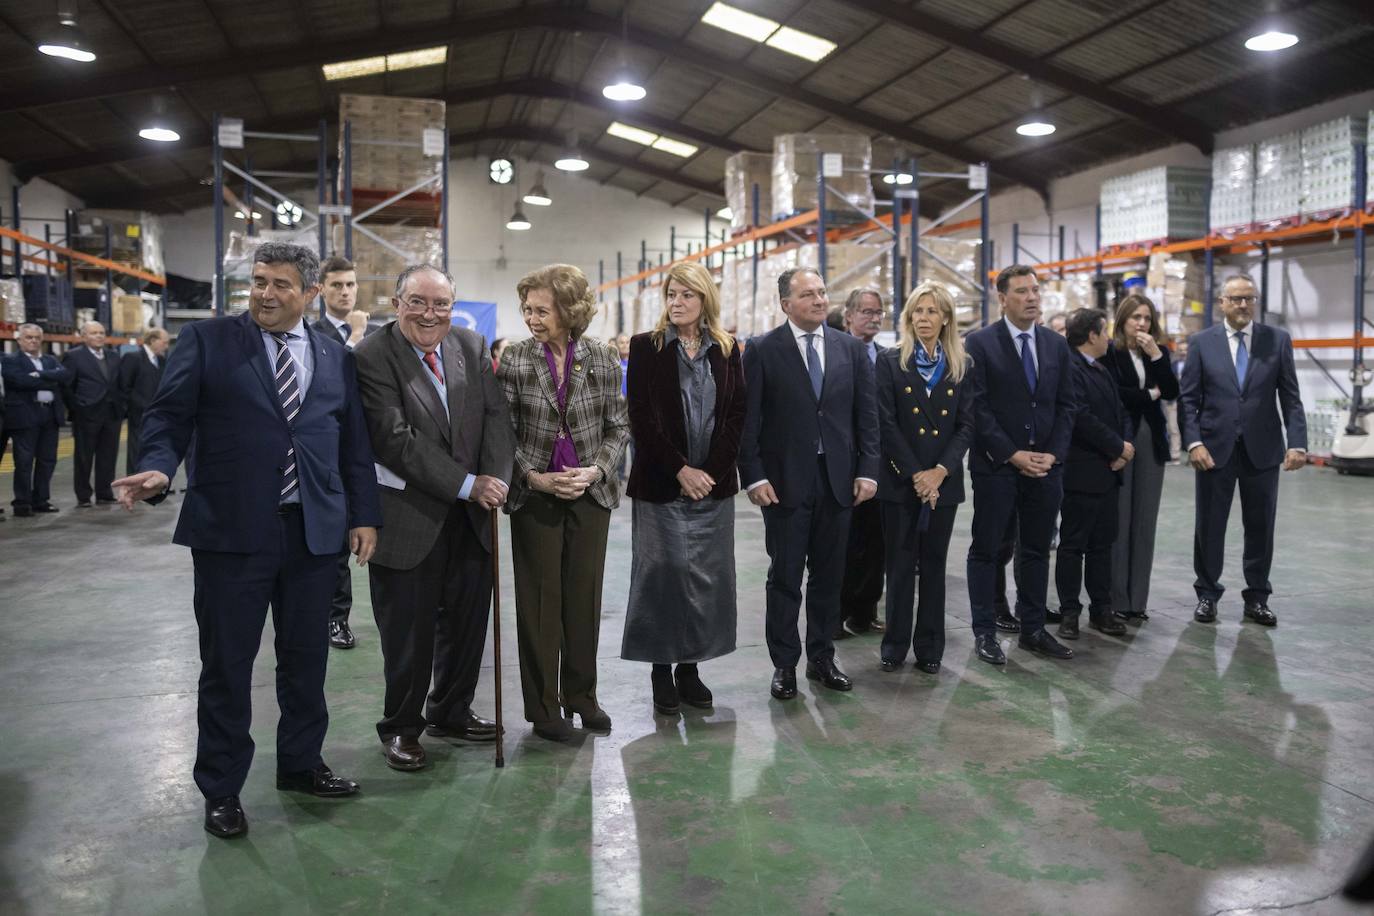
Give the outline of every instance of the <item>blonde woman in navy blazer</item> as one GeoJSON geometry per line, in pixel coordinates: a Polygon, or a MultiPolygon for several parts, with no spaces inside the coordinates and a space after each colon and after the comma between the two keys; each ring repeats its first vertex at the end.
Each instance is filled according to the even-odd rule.
{"type": "Polygon", "coordinates": [[[900,318],[900,346],[883,351],[876,362],[876,384],[882,452],[877,495],[881,505],[886,563],[886,629],[881,648],[881,670],[897,671],[905,660],[908,643],[913,647],[917,668],[931,674],[939,671],[944,647],[945,566],[958,504],[964,501],[963,461],[975,433],[970,388],[965,374],[969,363],[956,328],[953,300],[941,285],[927,281],[916,288],[907,299],[900,318]],[[919,564],[919,595],[914,632],[912,624],[913,605],[917,600],[917,569],[919,564]]]}

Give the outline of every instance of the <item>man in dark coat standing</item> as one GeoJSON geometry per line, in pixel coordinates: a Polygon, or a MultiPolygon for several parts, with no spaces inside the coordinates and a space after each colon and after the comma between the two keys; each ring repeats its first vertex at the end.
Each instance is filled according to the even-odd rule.
{"type": "Polygon", "coordinates": [[[118,377],[120,357],[115,349],[105,347],[106,331],[100,322],[90,321],[81,328],[82,345],[70,349],[63,358],[63,366],[73,373],[65,397],[73,422],[75,453],[74,489],[78,508],[90,508],[93,495],[97,503],[112,504],[116,502],[111,483],[115,475],[123,413],[118,377]]]}
{"type": "Polygon", "coordinates": [[[35,324],[22,324],[17,331],[20,352],[4,356],[0,364],[4,385],[5,433],[14,443],[13,511],[16,517],[28,517],[36,513],[58,512],[58,508],[51,502],[50,483],[56,464],[59,427],[64,417],[63,388],[71,382],[72,372],[61,366],[54,356],[42,354],[43,329],[35,324]]]}
{"type": "Polygon", "coordinates": [[[119,387],[127,418],[126,473],[131,475],[137,469],[143,416],[154,397],[166,367],[166,354],[171,338],[165,329],[153,328],[144,334],[141,348],[122,355],[119,367],[119,387]]]}

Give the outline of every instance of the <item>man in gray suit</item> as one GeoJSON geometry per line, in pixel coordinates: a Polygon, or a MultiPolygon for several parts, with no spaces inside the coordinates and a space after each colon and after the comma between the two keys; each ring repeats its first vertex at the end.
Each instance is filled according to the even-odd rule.
{"type": "Polygon", "coordinates": [[[490,512],[505,503],[514,456],[514,432],[502,390],[494,376],[484,340],[477,333],[450,325],[454,295],[452,279],[435,267],[419,264],[402,271],[396,286],[396,320],[356,346],[359,388],[376,459],[386,534],[380,538],[369,569],[371,597],[381,639],[385,676],[384,714],[377,727],[387,765],[399,770],[419,770],[427,764],[419,733],[477,741],[495,741],[495,723],[477,716],[471,708],[485,642],[492,585],[490,512]]]}

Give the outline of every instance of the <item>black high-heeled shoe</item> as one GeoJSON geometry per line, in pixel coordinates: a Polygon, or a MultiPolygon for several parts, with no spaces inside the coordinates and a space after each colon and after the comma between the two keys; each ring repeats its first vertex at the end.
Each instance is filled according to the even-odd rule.
{"type": "Polygon", "coordinates": [[[675,671],[676,691],[681,700],[691,706],[701,709],[713,709],[713,695],[700,679],[695,662],[688,664],[678,664],[675,671]]]}

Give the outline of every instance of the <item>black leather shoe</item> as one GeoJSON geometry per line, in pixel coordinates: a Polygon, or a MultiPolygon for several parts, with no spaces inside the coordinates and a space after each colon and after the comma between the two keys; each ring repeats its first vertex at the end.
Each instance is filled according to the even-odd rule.
{"type": "Polygon", "coordinates": [[[1149,615],[1144,611],[1120,611],[1114,612],[1116,616],[1127,622],[1143,622],[1149,620],[1149,615]]]}
{"type": "Polygon", "coordinates": [[[1045,619],[1047,623],[1061,623],[1063,620],[1063,615],[1061,611],[1053,610],[1046,608],[1045,619]]]}
{"type": "Polygon", "coordinates": [[[677,665],[674,674],[677,693],[682,702],[699,709],[713,709],[713,695],[700,679],[696,664],[690,663],[677,665]]]}
{"type": "Polygon", "coordinates": [[[1277,623],[1277,617],[1263,602],[1251,604],[1247,602],[1243,611],[1243,620],[1247,619],[1263,626],[1274,627],[1277,623]]]}
{"type": "Polygon", "coordinates": [[[1045,630],[1041,629],[1030,633],[1022,633],[1018,640],[1018,647],[1047,657],[1064,660],[1070,659],[1074,656],[1072,650],[1062,645],[1045,630]]]}
{"type": "Polygon", "coordinates": [[[1005,665],[1006,658],[995,633],[989,633],[977,636],[975,641],[977,654],[982,661],[995,665],[1005,665]]]}
{"type": "Polygon", "coordinates": [[[248,824],[238,796],[229,796],[215,799],[206,799],[204,829],[216,837],[229,838],[244,835],[248,830],[248,824]]]}
{"type": "Polygon", "coordinates": [[[1076,640],[1080,638],[1079,617],[1076,615],[1061,615],[1061,620],[1057,632],[1058,636],[1063,639],[1076,640]]]}
{"type": "Polygon", "coordinates": [[[313,769],[294,773],[277,773],[277,788],[281,790],[298,791],[324,798],[352,796],[357,793],[360,787],[356,782],[334,774],[327,765],[322,763],[313,769]]]}
{"type": "Polygon", "coordinates": [[[35,504],[32,508],[33,513],[56,513],[60,511],[59,508],[50,502],[47,502],[42,504],[35,504]]]}
{"type": "Polygon", "coordinates": [[[869,632],[870,626],[866,623],[858,623],[847,618],[842,621],[842,628],[848,636],[858,636],[863,635],[869,632]]]}
{"type": "Polygon", "coordinates": [[[873,632],[885,632],[885,621],[875,619],[869,622],[868,629],[873,632]]]}
{"type": "Polygon", "coordinates": [[[92,503],[88,500],[79,500],[76,505],[77,508],[92,508],[92,503]]]}
{"type": "Polygon", "coordinates": [[[112,497],[101,497],[96,500],[97,505],[114,505],[118,503],[118,500],[112,497]]]}
{"type": "Polygon", "coordinates": [[[1217,616],[1217,607],[1215,599],[1204,598],[1200,598],[1194,612],[1194,621],[1202,623],[1215,623],[1217,616]]]}
{"type": "Polygon", "coordinates": [[[28,506],[14,506],[12,510],[13,516],[17,518],[22,517],[30,517],[34,514],[34,510],[28,506]]]}
{"type": "Polygon", "coordinates": [[[1021,632],[1021,624],[1019,620],[1009,612],[997,611],[995,618],[995,625],[998,630],[1009,632],[1021,632]]]}
{"type": "Polygon", "coordinates": [[[666,664],[654,664],[651,673],[652,701],[655,712],[661,715],[672,716],[680,713],[680,699],[670,666],[666,664]]]}
{"type": "Polygon", "coordinates": [[[574,734],[573,728],[567,719],[561,718],[557,718],[544,722],[533,723],[533,730],[536,735],[547,740],[562,743],[567,743],[573,738],[574,734]]]}
{"type": "Polygon", "coordinates": [[[356,644],[355,637],[346,621],[331,621],[329,625],[329,640],[331,647],[339,649],[352,649],[356,644]]]}
{"type": "Polygon", "coordinates": [[[1088,626],[1106,635],[1120,636],[1127,632],[1127,627],[1112,614],[1094,615],[1090,614],[1088,626]]]}
{"type": "Polygon", "coordinates": [[[795,667],[780,667],[775,669],[770,686],[770,691],[773,697],[782,700],[787,700],[797,697],[797,688],[795,667]]]}
{"type": "Polygon", "coordinates": [[[818,661],[809,661],[805,672],[807,679],[820,681],[827,688],[838,691],[848,691],[852,689],[852,680],[838,668],[832,658],[828,658],[818,661]]]}
{"type": "Polygon", "coordinates": [[[929,674],[935,674],[939,672],[942,663],[938,661],[924,661],[918,660],[914,663],[916,669],[929,674]]]}
{"type": "Polygon", "coordinates": [[[598,705],[589,710],[573,709],[566,710],[570,713],[575,712],[580,716],[582,728],[589,731],[608,732],[612,731],[612,721],[608,714],[598,705]]]}
{"type": "Polygon", "coordinates": [[[427,767],[427,755],[423,748],[415,737],[397,735],[383,740],[383,753],[386,764],[391,768],[400,771],[416,771],[427,767]]]}
{"type": "Polygon", "coordinates": [[[482,718],[469,711],[465,719],[456,724],[448,724],[432,723],[427,726],[426,733],[433,737],[457,739],[472,742],[491,742],[496,740],[496,725],[494,721],[482,718]]]}
{"type": "Polygon", "coordinates": [[[900,670],[903,663],[899,661],[887,659],[880,659],[879,669],[883,671],[891,673],[900,670]]]}

